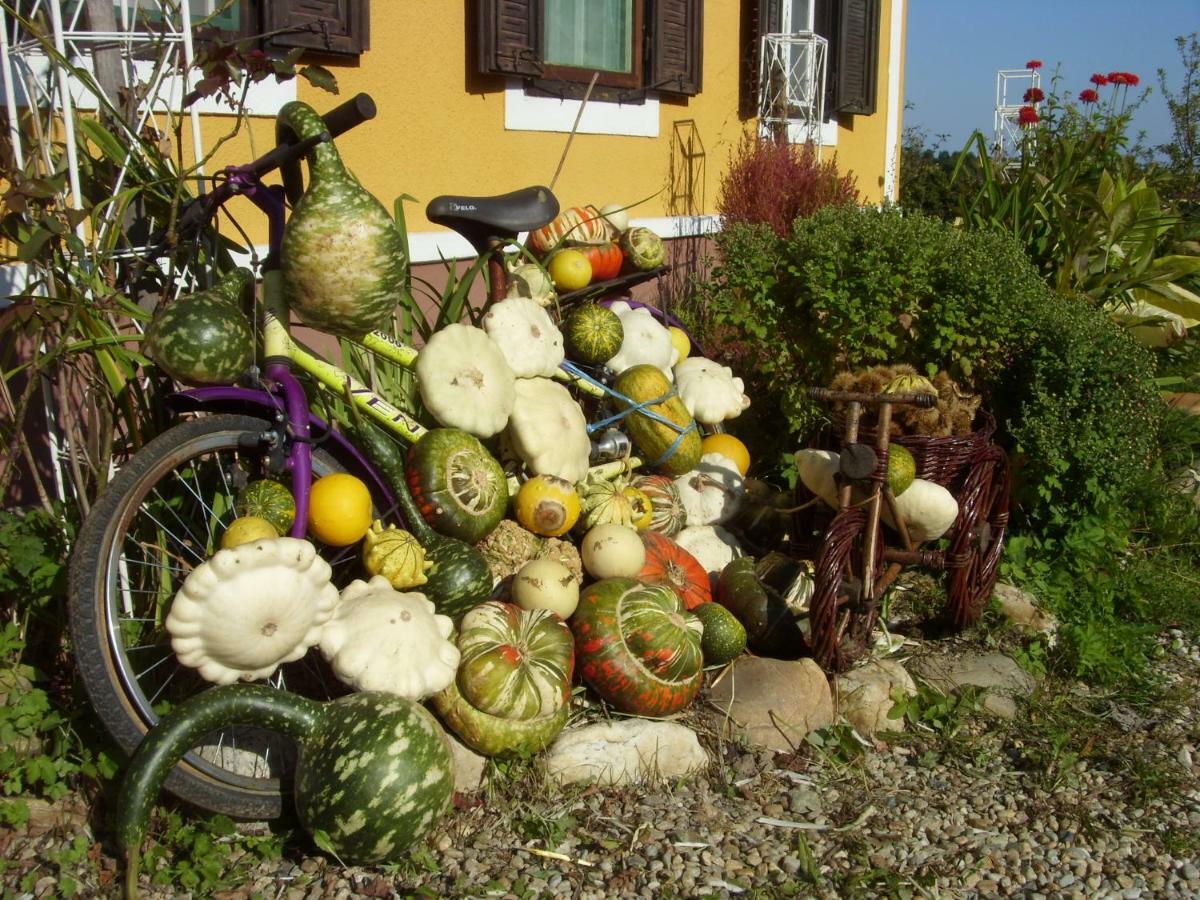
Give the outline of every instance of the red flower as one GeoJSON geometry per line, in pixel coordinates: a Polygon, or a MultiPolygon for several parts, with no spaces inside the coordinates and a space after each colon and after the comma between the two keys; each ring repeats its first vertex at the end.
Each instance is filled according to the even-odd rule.
{"type": "Polygon", "coordinates": [[[1022,127],[1028,127],[1037,124],[1040,118],[1035,108],[1031,106],[1022,106],[1018,112],[1018,124],[1022,127]]]}
{"type": "Polygon", "coordinates": [[[1096,103],[1100,99],[1096,90],[1088,88],[1081,91],[1079,95],[1079,100],[1085,104],[1096,103]]]}
{"type": "Polygon", "coordinates": [[[1038,87],[1030,87],[1024,94],[1023,99],[1025,103],[1035,103],[1044,100],[1045,96],[1043,91],[1038,87]]]}
{"type": "Polygon", "coordinates": [[[1113,84],[1130,86],[1135,87],[1140,83],[1140,79],[1138,75],[1128,72],[1110,72],[1107,77],[1109,82],[1113,84]]]}
{"type": "Polygon", "coordinates": [[[1108,79],[1104,74],[1098,73],[1094,73],[1090,79],[1091,83],[1097,86],[1104,86],[1109,83],[1108,79]]]}
{"type": "Polygon", "coordinates": [[[1030,69],[1037,69],[1041,68],[1043,64],[1041,60],[1037,59],[1031,59],[1025,63],[1025,68],[1030,69]]]}
{"type": "Polygon", "coordinates": [[[1138,75],[1128,72],[1124,73],[1125,78],[1125,82],[1128,86],[1135,87],[1139,85],[1140,79],[1138,75]]]}

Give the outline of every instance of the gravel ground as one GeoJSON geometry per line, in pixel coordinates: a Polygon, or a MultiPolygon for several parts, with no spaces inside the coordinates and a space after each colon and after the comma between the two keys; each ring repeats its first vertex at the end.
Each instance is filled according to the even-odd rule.
{"type": "MultiPolygon", "coordinates": [[[[910,730],[853,755],[853,735],[831,749],[775,755],[715,743],[715,729],[695,724],[718,761],[705,776],[647,788],[544,790],[531,770],[497,776],[482,797],[465,802],[404,864],[384,869],[346,869],[290,844],[284,859],[258,865],[239,889],[214,894],[219,898],[333,898],[413,896],[476,897],[924,896],[1135,897],[1200,896],[1200,709],[1200,647],[1174,631],[1160,637],[1164,698],[1152,707],[1130,707],[1078,684],[1046,680],[1013,723],[967,714],[943,731],[910,730]]],[[[114,894],[116,863],[87,826],[44,834],[0,833],[6,897],[61,896],[48,853],[77,841],[80,859],[65,869],[90,897],[114,894]],[[29,892],[17,893],[18,880],[36,866],[45,872],[29,892]]],[[[186,897],[181,889],[150,888],[143,877],[146,897],[186,897]]]]}

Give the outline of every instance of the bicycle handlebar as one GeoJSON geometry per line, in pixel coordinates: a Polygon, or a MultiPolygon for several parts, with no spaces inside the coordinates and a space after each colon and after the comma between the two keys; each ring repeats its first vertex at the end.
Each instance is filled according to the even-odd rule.
{"type": "Polygon", "coordinates": [[[329,133],[325,138],[312,138],[302,141],[296,141],[295,136],[288,132],[292,139],[279,145],[246,167],[252,173],[260,177],[302,157],[317,144],[337,137],[362,123],[375,117],[377,108],[369,94],[359,93],[354,97],[321,116],[329,133]]]}
{"type": "Polygon", "coordinates": [[[932,408],[938,403],[937,395],[926,393],[886,393],[882,394],[859,392],[841,391],[811,386],[808,390],[809,397],[818,401],[841,402],[856,402],[877,405],[883,403],[915,405],[920,408],[932,408]]]}

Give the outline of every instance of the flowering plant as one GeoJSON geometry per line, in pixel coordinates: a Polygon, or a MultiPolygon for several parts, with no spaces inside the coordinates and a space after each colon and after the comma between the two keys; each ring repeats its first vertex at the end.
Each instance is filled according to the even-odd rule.
{"type": "Polygon", "coordinates": [[[1183,221],[1178,212],[1161,201],[1155,186],[1163,177],[1155,170],[1143,171],[1134,161],[1140,146],[1129,147],[1128,127],[1133,112],[1145,98],[1145,94],[1130,101],[1129,91],[1141,82],[1134,72],[1115,71],[1094,74],[1076,102],[1059,90],[1060,77],[1056,74],[1049,94],[1030,87],[1015,118],[1023,133],[1018,160],[1005,162],[989,154],[985,138],[977,131],[958,159],[956,174],[970,161],[978,163],[983,178],[979,189],[961,203],[962,219],[978,226],[1001,229],[1019,240],[1052,287],[1064,295],[1085,295],[1119,317],[1137,322],[1174,318],[1176,326],[1200,324],[1200,297],[1185,285],[1200,272],[1200,257],[1179,251],[1183,221]]]}

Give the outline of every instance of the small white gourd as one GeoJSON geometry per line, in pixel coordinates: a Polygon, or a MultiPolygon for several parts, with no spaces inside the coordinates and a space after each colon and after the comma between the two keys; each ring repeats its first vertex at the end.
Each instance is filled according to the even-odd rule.
{"type": "Polygon", "coordinates": [[[451,639],[453,624],[449,617],[436,613],[434,604],[421,593],[395,591],[384,576],[374,576],[368,583],[356,579],[343,591],[335,613],[321,634],[320,649],[339,680],[361,691],[383,691],[418,701],[447,687],[454,678],[460,658],[459,648],[451,639]]]}
{"type": "Polygon", "coordinates": [[[719,526],[709,525],[689,526],[674,537],[675,542],[699,561],[714,583],[726,565],[734,559],[744,555],[741,546],[733,534],[719,526]]]}
{"type": "Polygon", "coordinates": [[[579,603],[579,584],[572,572],[561,562],[551,559],[537,559],[526,564],[516,573],[512,585],[512,599],[524,610],[546,609],[555,613],[565,620],[573,614],[579,603]]]}
{"type": "Polygon", "coordinates": [[[552,377],[565,357],[562,334],[546,310],[533,299],[518,297],[503,300],[492,305],[483,318],[483,329],[499,347],[510,367],[518,378],[552,377]]]}
{"type": "Polygon", "coordinates": [[[608,307],[621,319],[623,330],[622,344],[617,353],[605,363],[616,375],[635,365],[648,364],[658,367],[669,378],[673,377],[671,370],[679,354],[671,339],[669,331],[645,308],[635,308],[625,301],[617,301],[608,307]]]}
{"type": "Polygon", "coordinates": [[[704,424],[715,424],[737,417],[750,405],[750,399],[745,393],[743,380],[733,375],[732,369],[698,355],[681,360],[673,367],[678,393],[683,403],[696,420],[704,424]]]}
{"type": "Polygon", "coordinates": [[[338,592],[331,582],[331,568],[309,541],[287,537],[255,541],[220,551],[189,573],[172,602],[165,624],[176,656],[183,665],[196,669],[205,680],[222,685],[241,680],[255,680],[269,677],[280,664],[301,658],[318,640],[338,601],[338,592]]]}
{"type": "Polygon", "coordinates": [[[515,376],[499,346],[483,330],[455,322],[434,333],[418,355],[415,369],[422,401],[434,418],[443,426],[460,428],[478,437],[490,437],[505,428],[515,400],[515,376]]]}
{"type": "MultiPolygon", "coordinates": [[[[904,492],[896,497],[897,509],[906,521],[910,536],[916,543],[940,539],[955,523],[960,509],[957,502],[949,490],[934,482],[919,478],[914,480],[904,492]]],[[[882,507],[882,517],[889,526],[895,528],[895,522],[886,503],[882,507]]]]}
{"type": "Polygon", "coordinates": [[[709,453],[702,456],[700,462],[695,469],[675,479],[675,483],[686,512],[687,525],[708,525],[726,522],[736,514],[745,490],[743,477],[734,462],[721,454],[709,453]]]}
{"type": "Polygon", "coordinates": [[[840,454],[836,452],[816,449],[803,449],[794,454],[799,477],[803,485],[813,494],[835,509],[839,508],[837,476],[840,465],[840,454]]]}
{"type": "Polygon", "coordinates": [[[618,524],[603,524],[591,528],[580,543],[583,567],[593,578],[600,579],[616,577],[635,577],[645,564],[645,546],[634,528],[618,524]]]}
{"type": "Polygon", "coordinates": [[[546,378],[521,378],[515,382],[515,397],[506,434],[512,448],[533,475],[552,475],[573,483],[582,480],[588,471],[591,448],[586,419],[579,405],[562,384],[546,378]]]}

